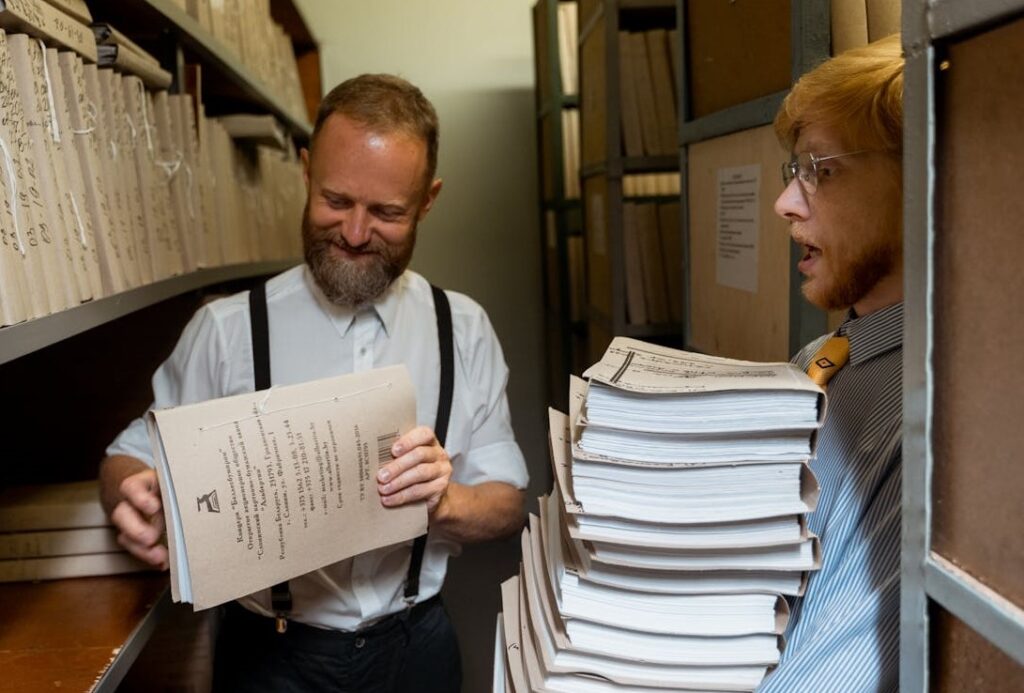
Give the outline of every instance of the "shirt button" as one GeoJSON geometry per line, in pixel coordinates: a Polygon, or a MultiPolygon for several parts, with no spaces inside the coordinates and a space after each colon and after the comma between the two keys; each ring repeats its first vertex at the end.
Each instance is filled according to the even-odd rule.
{"type": "Polygon", "coordinates": [[[357,637],[354,642],[354,646],[358,649],[360,649],[364,647],[365,643],[365,639],[361,637],[357,637]]]}

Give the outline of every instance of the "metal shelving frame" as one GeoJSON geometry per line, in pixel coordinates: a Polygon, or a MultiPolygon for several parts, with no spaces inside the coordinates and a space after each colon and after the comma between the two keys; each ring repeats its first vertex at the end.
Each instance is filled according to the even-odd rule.
{"type": "Polygon", "coordinates": [[[63,311],[0,329],[0,365],[85,331],[186,292],[223,283],[232,280],[277,273],[297,263],[297,260],[259,262],[229,265],[215,268],[203,269],[166,279],[82,304],[63,311]]]}
{"type": "Polygon", "coordinates": [[[933,439],[932,418],[935,392],[931,357],[937,308],[932,298],[935,281],[933,253],[937,234],[935,209],[936,77],[937,70],[935,45],[963,32],[986,28],[1014,15],[1024,15],[1024,0],[903,0],[902,39],[906,60],[904,94],[904,251],[905,307],[903,380],[903,532],[902,542],[900,690],[909,693],[929,691],[929,601],[934,601],[1015,660],[1024,666],[1024,611],[931,550],[933,439]]]}

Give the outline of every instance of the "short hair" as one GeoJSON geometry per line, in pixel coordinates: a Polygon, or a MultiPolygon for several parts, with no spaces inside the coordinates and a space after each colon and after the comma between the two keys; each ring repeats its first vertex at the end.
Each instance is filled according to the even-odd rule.
{"type": "Polygon", "coordinates": [[[439,126],[436,111],[431,103],[418,88],[402,78],[387,74],[363,74],[340,83],[329,92],[320,103],[310,142],[312,147],[326,120],[333,114],[341,114],[364,126],[388,132],[401,131],[419,138],[427,145],[427,185],[433,180],[437,165],[439,126]]]}
{"type": "Polygon", "coordinates": [[[849,146],[882,151],[898,159],[902,156],[903,120],[903,76],[904,66],[899,33],[869,44],[846,51],[826,61],[800,78],[785,99],[774,121],[775,132],[785,147],[791,150],[803,129],[810,125],[825,126],[841,134],[849,146]]]}

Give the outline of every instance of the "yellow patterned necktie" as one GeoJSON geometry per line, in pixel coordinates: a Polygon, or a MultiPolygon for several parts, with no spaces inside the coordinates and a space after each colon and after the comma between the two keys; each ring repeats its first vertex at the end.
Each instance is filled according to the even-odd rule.
{"type": "Polygon", "coordinates": [[[849,338],[841,336],[833,336],[827,340],[814,356],[807,370],[807,374],[815,383],[824,388],[835,373],[846,364],[849,358],[849,338]]]}

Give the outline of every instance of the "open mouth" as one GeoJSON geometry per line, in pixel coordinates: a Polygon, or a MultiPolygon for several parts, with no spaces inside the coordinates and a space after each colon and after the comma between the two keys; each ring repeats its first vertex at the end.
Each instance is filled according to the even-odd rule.
{"type": "Polygon", "coordinates": [[[810,272],[821,255],[821,249],[815,246],[807,244],[802,244],[803,254],[801,259],[798,264],[798,269],[801,273],[806,274],[810,272]]]}

